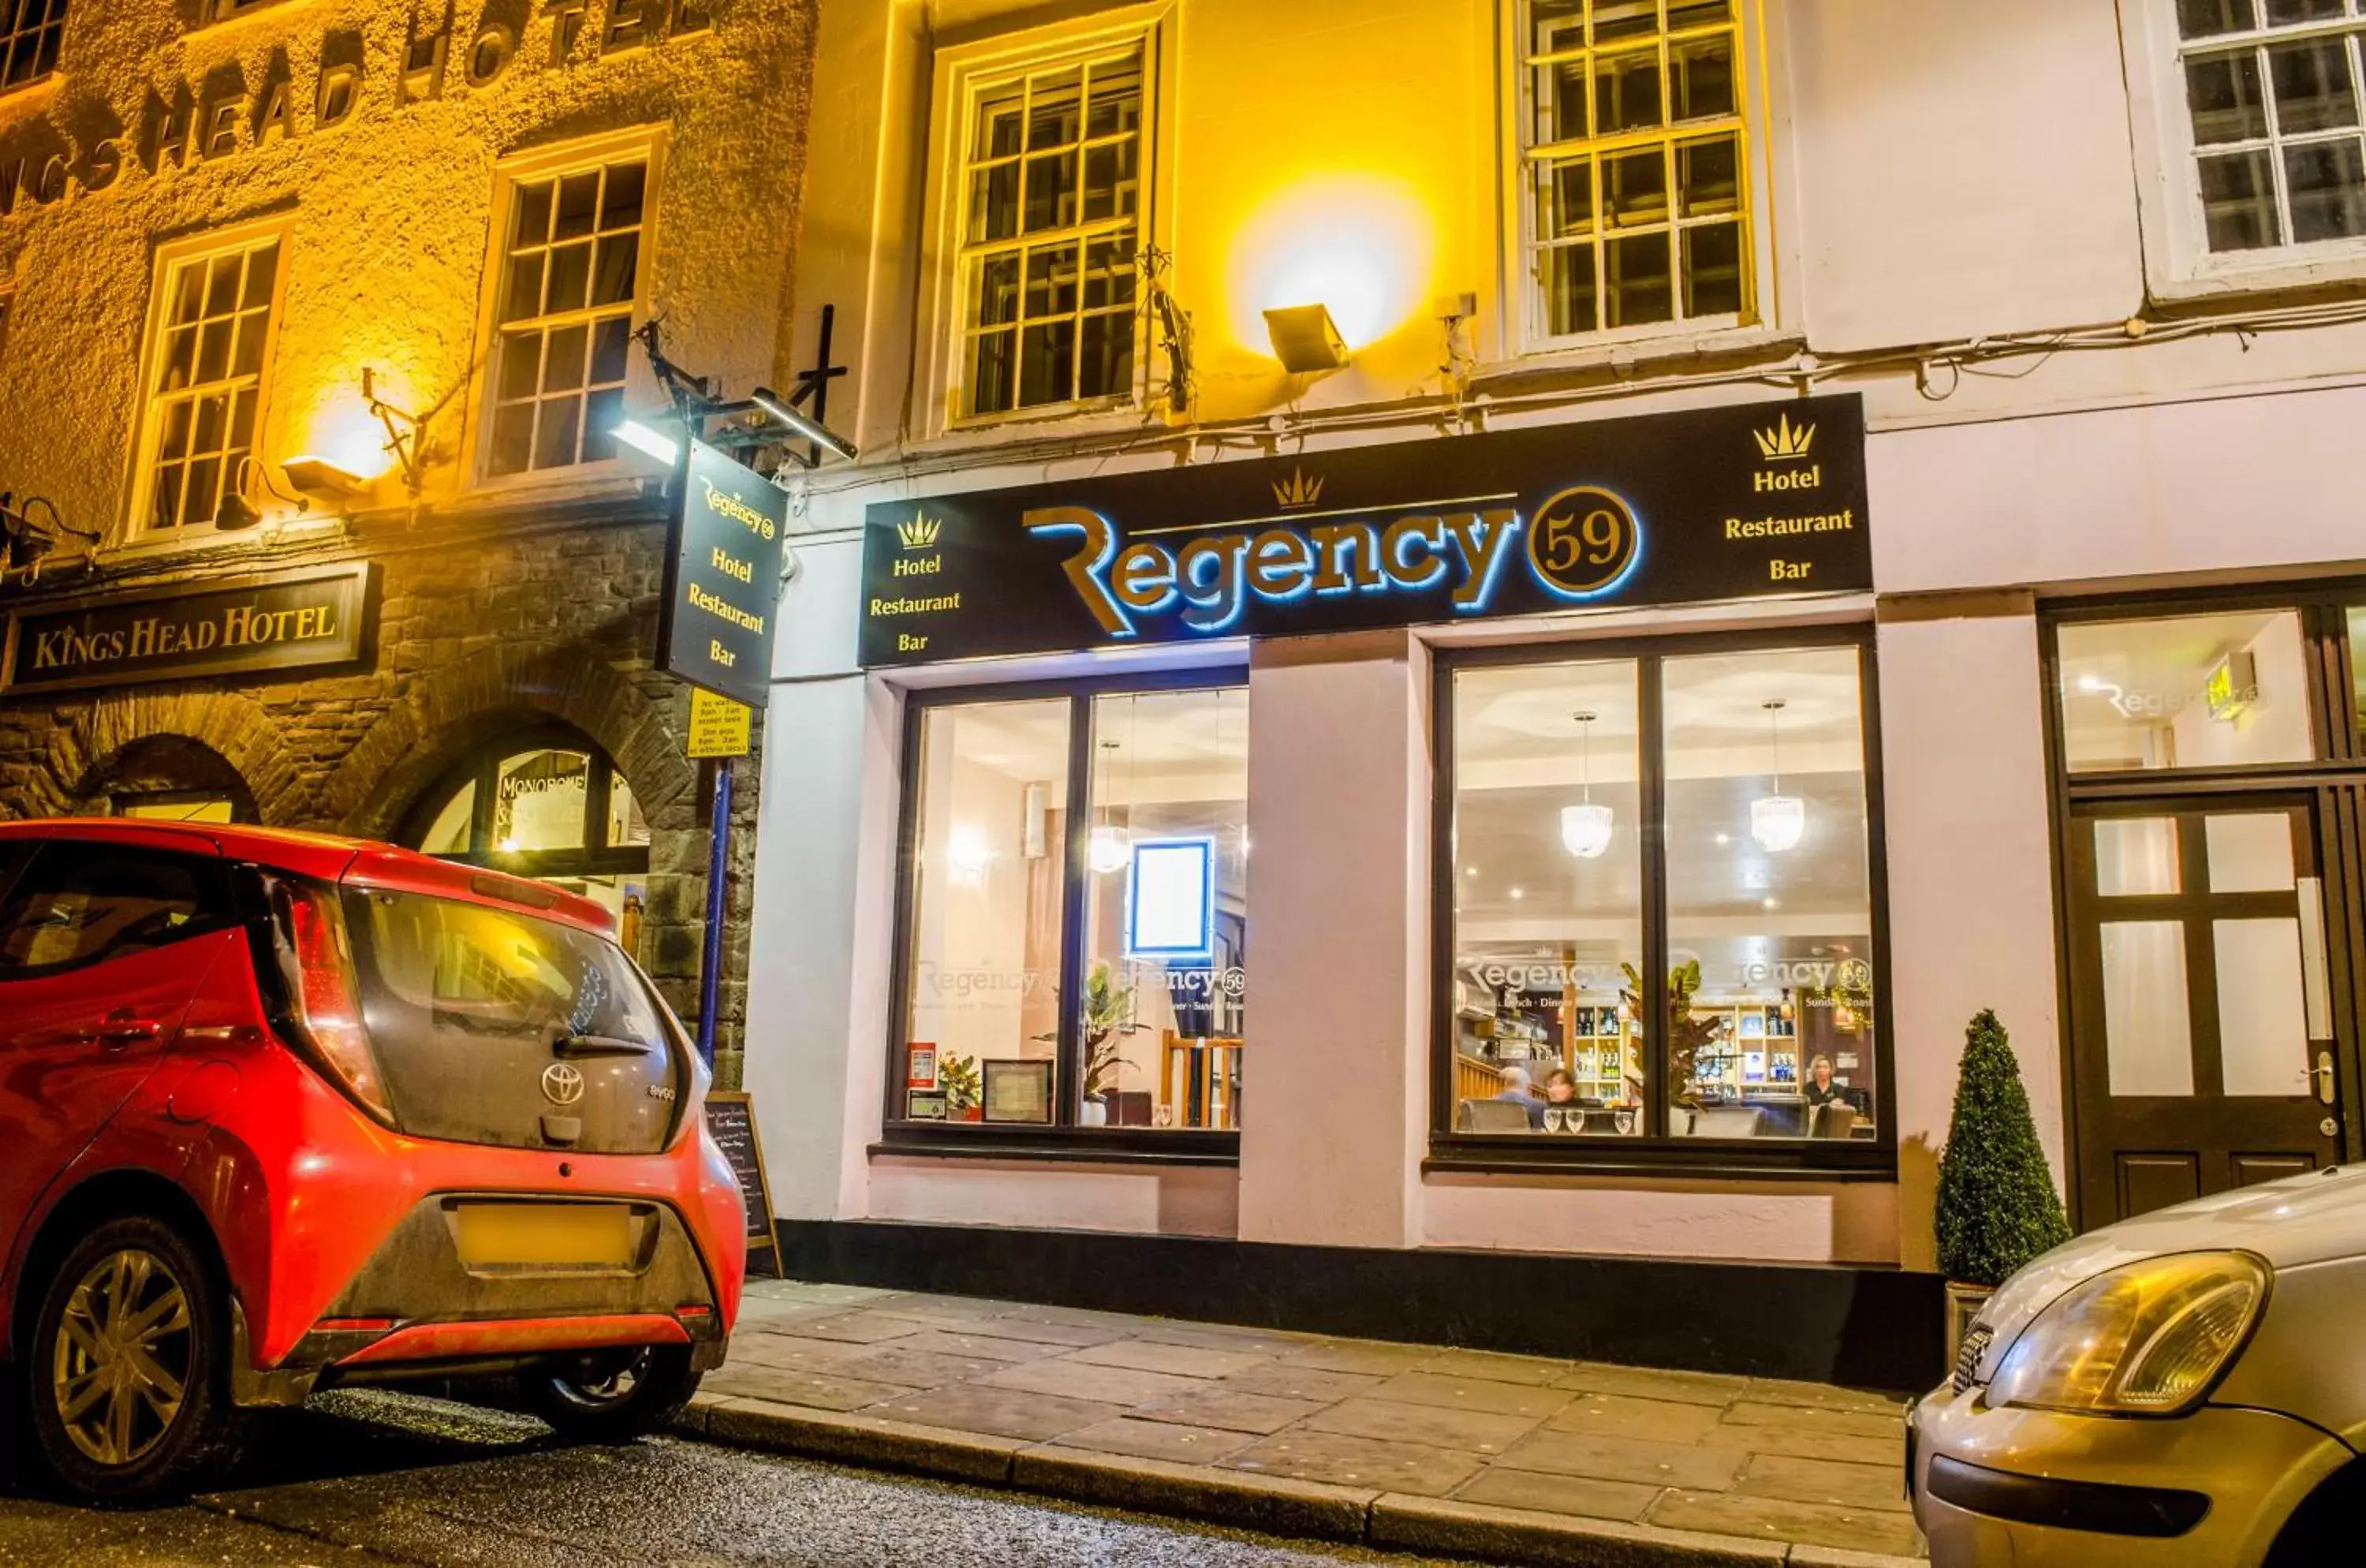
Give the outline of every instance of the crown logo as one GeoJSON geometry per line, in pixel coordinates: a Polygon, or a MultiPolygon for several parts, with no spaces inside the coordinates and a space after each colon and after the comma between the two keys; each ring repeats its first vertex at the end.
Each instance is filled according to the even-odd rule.
{"type": "Polygon", "coordinates": [[[1294,465],[1292,474],[1287,481],[1274,480],[1272,489],[1277,503],[1286,510],[1314,505],[1319,501],[1325,480],[1322,477],[1308,478],[1294,465]]]}
{"type": "Polygon", "coordinates": [[[1754,440],[1765,461],[1801,460],[1809,455],[1817,427],[1810,423],[1793,427],[1785,413],[1778,417],[1777,425],[1753,432],[1754,440]]]}
{"type": "Polygon", "coordinates": [[[934,546],[939,536],[941,525],[940,521],[928,518],[924,513],[918,513],[912,518],[897,525],[897,533],[902,545],[907,549],[924,549],[934,546]]]}

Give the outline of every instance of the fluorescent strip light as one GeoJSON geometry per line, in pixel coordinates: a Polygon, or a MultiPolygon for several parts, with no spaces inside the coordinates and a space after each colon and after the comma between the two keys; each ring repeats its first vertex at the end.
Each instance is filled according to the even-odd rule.
{"type": "Polygon", "coordinates": [[[615,439],[670,467],[679,462],[681,448],[678,442],[634,418],[627,417],[620,421],[610,432],[615,439]]]}
{"type": "Polygon", "coordinates": [[[798,436],[814,443],[846,461],[854,461],[859,454],[853,446],[795,409],[770,389],[759,387],[751,390],[750,400],[769,415],[798,436]]]}

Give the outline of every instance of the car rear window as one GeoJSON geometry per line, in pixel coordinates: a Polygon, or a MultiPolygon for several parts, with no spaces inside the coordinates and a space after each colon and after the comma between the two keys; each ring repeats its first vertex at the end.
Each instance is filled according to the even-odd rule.
{"type": "Polygon", "coordinates": [[[669,1043],[669,1032],[642,979],[613,942],[580,929],[504,908],[405,893],[348,889],[345,902],[369,1032],[376,1047],[395,1061],[412,1050],[445,1050],[471,1040],[549,1045],[561,1035],[637,1043],[659,1053],[669,1043]]]}

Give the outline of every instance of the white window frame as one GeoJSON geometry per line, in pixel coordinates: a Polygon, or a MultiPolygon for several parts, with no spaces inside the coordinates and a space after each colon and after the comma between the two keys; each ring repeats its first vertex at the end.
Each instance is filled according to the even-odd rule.
{"type": "MultiPolygon", "coordinates": [[[[47,70],[39,71],[10,83],[0,73],[0,95],[12,94],[51,80],[62,73],[63,32],[71,18],[71,4],[62,5],[53,17],[45,15],[41,24],[19,29],[14,26],[18,0],[0,0],[0,73],[5,73],[8,56],[20,37],[37,35],[53,26],[59,29],[61,54],[47,70]]],[[[79,0],[86,5],[91,0],[79,0]]]]}
{"type": "Polygon", "coordinates": [[[979,93],[997,82],[1108,54],[1139,42],[1144,53],[1138,207],[1134,217],[1140,243],[1173,253],[1174,85],[1177,55],[1175,0],[1117,8],[1085,20],[938,50],[931,95],[918,329],[925,372],[916,389],[915,428],[928,436],[1063,422],[1072,426],[1134,425],[1161,369],[1152,364],[1155,344],[1137,283],[1133,375],[1123,394],[971,416],[963,413],[966,337],[963,264],[969,191],[964,176],[966,142],[979,93]]]}
{"type": "MultiPolygon", "coordinates": [[[[273,389],[278,338],[284,322],[286,294],[293,260],[293,216],[283,216],[205,232],[159,246],[154,256],[151,293],[140,359],[138,422],[124,492],[130,501],[121,523],[121,541],[128,546],[171,546],[222,537],[209,521],[165,527],[152,524],[156,452],[162,437],[163,399],[158,386],[165,348],[171,284],[185,266],[275,243],[279,253],[272,284],[262,356],[255,376],[256,407],[249,457],[265,470],[270,465],[273,389]]],[[[231,474],[226,483],[238,490],[238,475],[231,474]]]]}
{"type": "MultiPolygon", "coordinates": [[[[1779,189],[1773,176],[1772,144],[1780,128],[1771,99],[1768,32],[1763,0],[1734,0],[1736,40],[1736,114],[1741,142],[1739,171],[1742,276],[1746,290],[1739,311],[1556,335],[1548,332],[1538,280],[1531,265],[1536,198],[1527,138],[1535,83],[1527,51],[1529,0],[1498,0],[1496,28],[1503,265],[1499,281],[1504,342],[1524,357],[1583,358],[1593,350],[1612,351],[1673,339],[1692,342],[1719,334],[1759,333],[1780,321],[1774,212],[1779,189]]],[[[1673,125],[1635,141],[1681,141],[1685,134],[1673,125]]],[[[1671,287],[1682,291],[1681,262],[1671,287]]]]}
{"type": "MultiPolygon", "coordinates": [[[[2208,249],[2174,0],[2123,0],[2119,11],[2129,78],[2133,143],[2138,176],[2140,220],[2148,290],[2158,300],[2191,299],[2246,291],[2269,291],[2366,278],[2366,237],[2297,243],[2220,254],[2208,249]]],[[[2359,31],[2365,16],[2308,28],[2276,28],[2229,37],[2298,40],[2318,33],[2359,31]]],[[[2215,39],[2197,48],[2223,48],[2215,39]]]]}
{"type": "MultiPolygon", "coordinates": [[[[519,186],[637,158],[646,164],[645,185],[630,322],[637,333],[652,315],[659,224],[662,221],[668,129],[658,124],[600,135],[504,159],[496,165],[489,214],[486,260],[479,306],[477,339],[480,350],[470,386],[462,451],[467,454],[465,481],[473,491],[493,491],[601,482],[630,474],[625,459],[619,456],[497,476],[490,468],[496,378],[499,372],[502,334],[500,312],[511,227],[519,186]]],[[[625,404],[645,403],[656,394],[654,380],[638,355],[628,351],[625,404]]]]}

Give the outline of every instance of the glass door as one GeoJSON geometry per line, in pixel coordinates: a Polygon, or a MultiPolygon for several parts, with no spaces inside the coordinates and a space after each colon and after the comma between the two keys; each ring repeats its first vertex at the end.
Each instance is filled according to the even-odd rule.
{"type": "Polygon", "coordinates": [[[2212,800],[2143,800],[2074,805],[2068,850],[2073,1066],[2086,1227],[2336,1161],[2340,1154],[2339,1090],[2315,810],[2304,798],[2249,795],[2212,800]]]}

